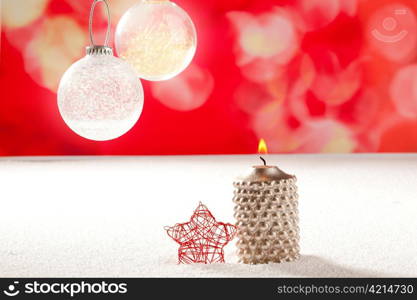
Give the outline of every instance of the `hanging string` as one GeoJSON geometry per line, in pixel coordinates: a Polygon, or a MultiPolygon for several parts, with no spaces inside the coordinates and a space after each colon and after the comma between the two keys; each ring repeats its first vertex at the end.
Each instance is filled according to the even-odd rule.
{"type": "Polygon", "coordinates": [[[93,31],[92,27],[95,8],[97,3],[102,2],[105,4],[106,8],[107,16],[107,20],[108,24],[105,39],[104,46],[108,47],[109,38],[110,34],[111,26],[111,19],[109,6],[107,0],[94,0],[92,5],[91,7],[89,21],[89,28],[90,42],[91,46],[96,46],[94,42],[93,31]]]}

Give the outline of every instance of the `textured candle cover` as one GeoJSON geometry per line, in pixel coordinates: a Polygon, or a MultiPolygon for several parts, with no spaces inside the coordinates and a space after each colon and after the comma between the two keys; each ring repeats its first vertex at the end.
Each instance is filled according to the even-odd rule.
{"type": "Polygon", "coordinates": [[[137,77],[134,69],[124,61],[104,51],[94,51],[90,49],[91,53],[73,64],[65,73],[61,80],[58,91],[58,104],[61,115],[67,125],[79,135],[88,139],[100,141],[113,139],[122,135],[132,128],[141,115],[144,101],[144,96],[141,82],[137,77]]]}
{"type": "Polygon", "coordinates": [[[144,79],[153,81],[166,80],[176,76],[188,66],[195,54],[197,41],[195,26],[186,12],[174,3],[167,1],[150,1],[141,1],[129,9],[123,16],[117,25],[115,42],[118,55],[134,66],[139,76],[144,79]]]}
{"type": "Polygon", "coordinates": [[[299,257],[299,238],[298,215],[298,197],[296,184],[296,177],[285,173],[276,167],[266,166],[256,166],[247,176],[240,178],[234,182],[235,191],[233,200],[235,204],[235,212],[236,224],[238,228],[237,234],[238,240],[237,244],[239,261],[248,264],[259,264],[273,262],[279,263],[286,261],[293,261],[299,257]]]}

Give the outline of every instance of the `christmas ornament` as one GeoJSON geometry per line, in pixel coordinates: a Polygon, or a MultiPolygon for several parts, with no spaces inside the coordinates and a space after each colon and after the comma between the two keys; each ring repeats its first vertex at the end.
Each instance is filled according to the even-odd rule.
{"type": "Polygon", "coordinates": [[[226,224],[221,222],[217,222],[207,207],[200,202],[197,208],[194,212],[189,222],[178,224],[172,227],[164,227],[170,237],[180,245],[178,252],[178,257],[179,263],[207,263],[225,262],[223,248],[229,241],[233,239],[236,232],[236,227],[231,224],[226,224]]]}
{"type": "Polygon", "coordinates": [[[108,47],[108,42],[110,31],[110,15],[107,0],[94,0],[91,9],[89,27],[91,45],[86,48],[87,55],[72,65],[65,73],[60,82],[58,90],[58,106],[62,117],[67,125],[76,133],[85,138],[98,141],[110,140],[118,137],[130,130],[140,117],[143,108],[144,96],[142,86],[136,75],[135,70],[126,62],[113,56],[112,48],[108,47]],[[95,46],[92,30],[92,23],[95,6],[99,2],[105,2],[108,16],[108,26],[104,46],[95,46]]]}
{"type": "MultiPolygon", "coordinates": [[[[238,228],[237,234],[238,240],[237,244],[239,261],[248,264],[260,264],[272,262],[280,263],[286,261],[293,261],[299,257],[298,201],[296,182],[296,177],[292,175],[288,175],[277,167],[266,165],[265,160],[261,157],[264,163],[262,166],[254,166],[247,175],[239,178],[234,183],[235,190],[234,194],[235,212],[236,224],[238,228]]],[[[262,141],[260,144],[262,148],[262,141]]]]}
{"type": "Polygon", "coordinates": [[[174,3],[168,0],[142,0],[128,10],[122,17],[117,25],[115,41],[117,54],[131,64],[136,70],[141,78],[154,81],[167,80],[177,75],[185,69],[190,63],[195,53],[197,41],[195,26],[186,12],[174,3]]]}

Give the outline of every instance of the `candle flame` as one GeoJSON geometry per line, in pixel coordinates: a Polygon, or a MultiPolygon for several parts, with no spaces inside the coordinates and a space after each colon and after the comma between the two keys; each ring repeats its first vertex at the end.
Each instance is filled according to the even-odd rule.
{"type": "Polygon", "coordinates": [[[262,137],[259,142],[258,149],[258,153],[261,154],[267,154],[268,152],[267,146],[265,141],[262,137]]]}

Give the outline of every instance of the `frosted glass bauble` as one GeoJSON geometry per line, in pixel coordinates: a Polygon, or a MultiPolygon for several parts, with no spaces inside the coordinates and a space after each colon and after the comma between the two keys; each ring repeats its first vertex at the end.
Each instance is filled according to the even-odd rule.
{"type": "Polygon", "coordinates": [[[109,54],[95,54],[86,56],[72,65],[65,73],[60,82],[58,90],[58,104],[61,115],[67,125],[76,133],[85,138],[98,141],[110,140],[119,137],[131,129],[140,117],[142,111],[144,99],[143,89],[134,69],[124,61],[109,54]]]}
{"type": "Polygon", "coordinates": [[[144,1],[142,0],[127,11],[122,17],[117,25],[115,41],[117,54],[131,64],[136,70],[139,77],[148,80],[157,81],[169,79],[177,75],[185,69],[191,62],[196,50],[197,40],[195,27],[192,21],[186,12],[174,3],[167,0],[161,0],[157,1],[153,0],[144,1]]]}

